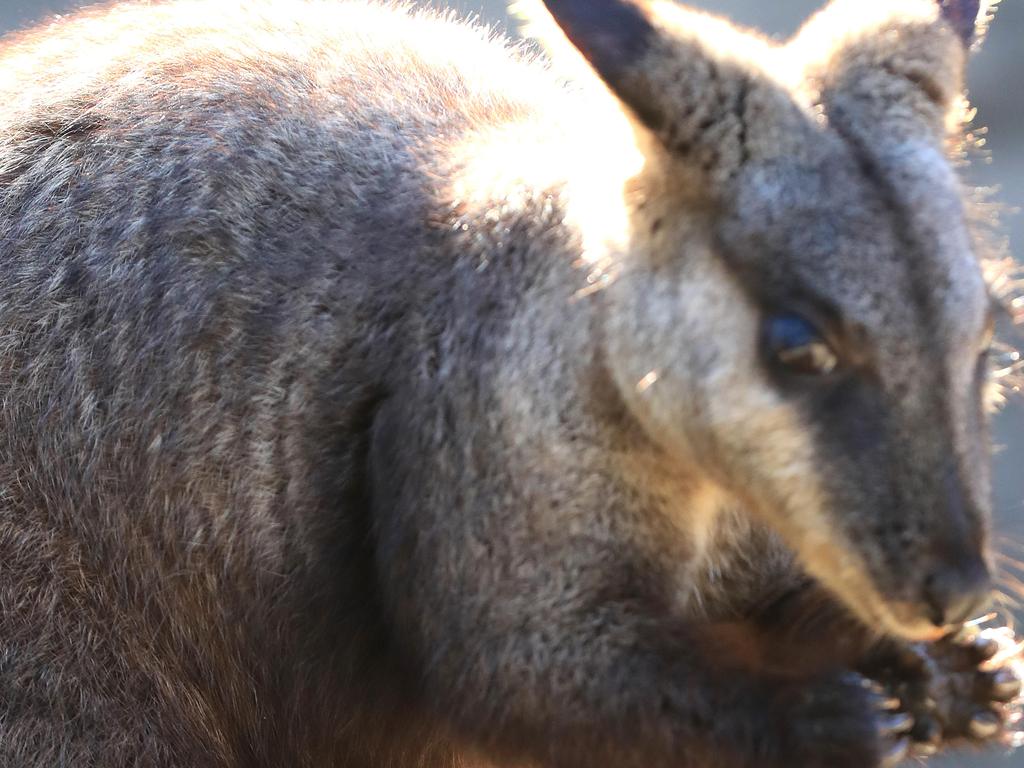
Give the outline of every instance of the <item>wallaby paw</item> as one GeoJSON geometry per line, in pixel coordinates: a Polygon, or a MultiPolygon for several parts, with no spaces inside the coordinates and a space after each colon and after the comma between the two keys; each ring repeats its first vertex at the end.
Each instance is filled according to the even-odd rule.
{"type": "Polygon", "coordinates": [[[959,633],[933,644],[916,644],[905,649],[896,665],[887,668],[881,677],[887,690],[915,720],[910,733],[910,754],[919,757],[929,757],[944,748],[967,744],[979,746],[998,745],[1016,747],[1024,744],[1024,733],[1020,730],[1024,665],[1021,658],[1022,645],[1008,628],[989,628],[967,627],[959,633]]]}
{"type": "Polygon", "coordinates": [[[912,735],[916,726],[915,716],[903,706],[901,701],[876,682],[866,679],[861,679],[861,685],[868,688],[871,693],[875,711],[876,730],[882,743],[879,765],[883,768],[891,768],[901,762],[912,753],[913,743],[912,735]]]}
{"type": "Polygon", "coordinates": [[[882,686],[856,673],[850,673],[827,679],[802,690],[795,711],[791,711],[787,729],[790,737],[786,756],[793,759],[785,764],[799,765],[803,768],[893,768],[910,754],[911,743],[910,734],[915,724],[914,717],[882,686]]]}
{"type": "Polygon", "coordinates": [[[946,742],[969,742],[981,745],[994,743],[1016,746],[1022,735],[1018,728],[1022,703],[1021,694],[1024,669],[1020,654],[1022,647],[1010,629],[1005,627],[983,629],[968,627],[956,635],[923,649],[930,668],[930,696],[934,701],[932,715],[942,730],[942,739],[946,742]]]}

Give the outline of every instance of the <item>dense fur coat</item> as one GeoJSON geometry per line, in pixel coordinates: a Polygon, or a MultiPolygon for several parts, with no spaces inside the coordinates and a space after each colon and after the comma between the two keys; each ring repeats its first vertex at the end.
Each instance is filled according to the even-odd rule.
{"type": "Polygon", "coordinates": [[[570,89],[531,58],[455,21],[356,2],[182,2],[88,12],[6,41],[0,59],[0,766],[136,767],[505,765],[766,768],[871,768],[892,749],[869,692],[848,675],[877,634],[920,640],[937,632],[920,592],[956,569],[984,569],[988,512],[987,436],[981,407],[988,298],[945,147],[962,91],[963,35],[930,0],[836,2],[784,49],[682,8],[603,2],[549,4],[600,75],[570,89]],[[828,384],[782,381],[761,352],[764,317],[797,307],[825,326],[847,372],[828,384]],[[789,625],[800,620],[822,639],[812,654],[789,625]]]}

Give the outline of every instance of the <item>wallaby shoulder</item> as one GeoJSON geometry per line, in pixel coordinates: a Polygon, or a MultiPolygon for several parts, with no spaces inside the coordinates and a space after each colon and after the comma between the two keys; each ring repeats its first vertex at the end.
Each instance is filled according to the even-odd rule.
{"type": "MultiPolygon", "coordinates": [[[[4,691],[0,763],[52,765],[56,755],[120,765],[283,763],[294,759],[287,745],[306,744],[298,764],[341,749],[353,761],[403,752],[403,738],[394,735],[408,702],[397,701],[395,664],[385,658],[365,546],[372,525],[364,516],[367,436],[387,381],[417,363],[400,351],[435,339],[433,306],[450,287],[444,265],[458,259],[447,243],[462,209],[437,182],[465,163],[456,146],[540,114],[561,90],[541,66],[477,29],[431,15],[360,3],[122,5],[86,13],[7,40],[0,53],[0,258],[6,277],[0,292],[0,382],[5,404],[0,415],[0,553],[9,565],[0,577],[4,691]],[[322,644],[319,625],[294,632],[290,617],[305,610],[325,625],[342,650],[322,644]],[[58,712],[82,731],[59,733],[31,712],[58,712]],[[339,677],[318,672],[337,654],[348,654],[339,677]],[[114,749],[104,722],[128,732],[114,749]],[[343,735],[332,732],[337,722],[362,723],[343,735]]],[[[414,738],[410,760],[449,759],[442,739],[421,754],[426,733],[414,738]]]]}

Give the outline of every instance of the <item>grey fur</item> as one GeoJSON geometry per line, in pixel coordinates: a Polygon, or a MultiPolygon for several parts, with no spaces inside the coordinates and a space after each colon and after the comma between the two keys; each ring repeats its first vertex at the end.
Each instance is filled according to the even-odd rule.
{"type": "Polygon", "coordinates": [[[877,637],[814,586],[799,617],[823,616],[815,658],[771,616],[776,599],[800,592],[810,571],[855,614],[891,635],[922,636],[921,585],[927,574],[984,555],[987,544],[988,443],[974,371],[988,300],[946,153],[946,122],[961,92],[962,45],[930,1],[834,5],[786,50],[679,9],[649,8],[658,35],[614,85],[631,107],[639,86],[664,121],[622,109],[595,79],[570,90],[530,57],[453,20],[357,3],[124,5],[81,15],[7,41],[0,61],[0,617],[0,766],[451,766],[479,762],[565,766],[875,767],[883,757],[868,700],[843,674],[877,637]],[[813,295],[831,307],[866,359],[844,404],[782,391],[758,359],[757,331],[764,309],[813,295]]]}

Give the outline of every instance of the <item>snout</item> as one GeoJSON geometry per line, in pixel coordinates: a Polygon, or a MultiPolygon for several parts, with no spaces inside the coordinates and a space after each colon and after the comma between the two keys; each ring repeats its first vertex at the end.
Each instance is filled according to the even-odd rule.
{"type": "Polygon", "coordinates": [[[937,627],[959,625],[982,614],[988,606],[992,588],[992,580],[987,566],[982,558],[975,556],[958,558],[933,570],[926,578],[923,591],[924,601],[930,614],[929,619],[937,627]]]}

